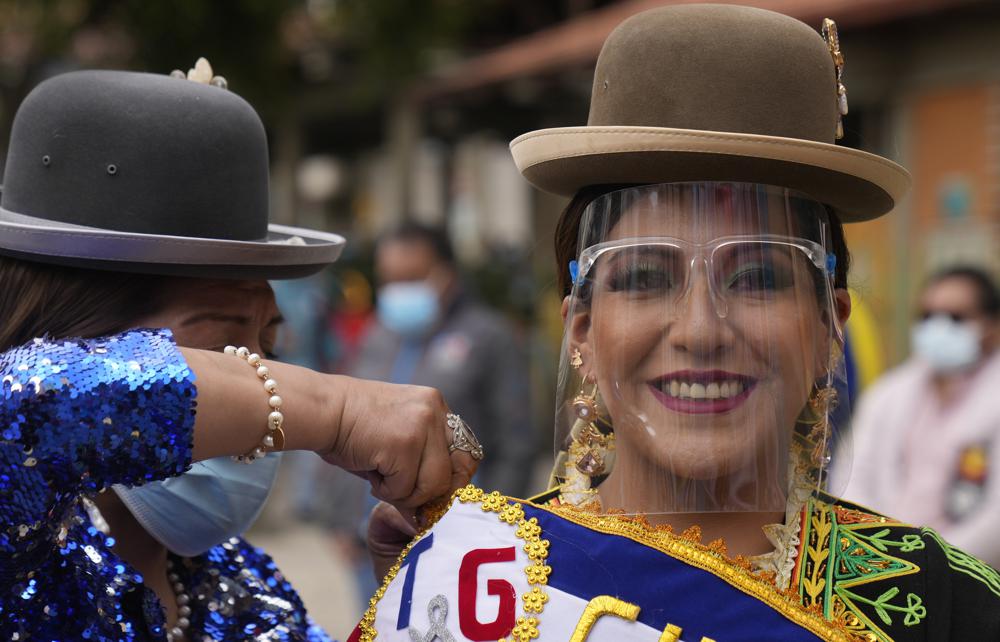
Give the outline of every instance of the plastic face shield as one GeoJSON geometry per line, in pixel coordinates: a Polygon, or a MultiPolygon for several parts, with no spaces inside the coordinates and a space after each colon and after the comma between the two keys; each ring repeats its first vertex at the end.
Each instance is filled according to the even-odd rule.
{"type": "Polygon", "coordinates": [[[837,417],[848,416],[842,333],[836,310],[833,274],[836,259],[827,250],[829,231],[825,207],[807,197],[779,187],[736,183],[680,183],[636,187],[607,194],[594,201],[582,215],[573,289],[568,301],[558,391],[555,482],[561,484],[565,501],[583,505],[598,499],[603,509],[645,514],[715,511],[784,511],[790,494],[807,495],[823,485],[837,417]]]}

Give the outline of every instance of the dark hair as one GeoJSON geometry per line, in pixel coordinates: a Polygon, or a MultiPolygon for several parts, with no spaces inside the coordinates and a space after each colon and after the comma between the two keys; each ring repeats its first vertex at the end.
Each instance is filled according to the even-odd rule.
{"type": "Polygon", "coordinates": [[[127,274],[50,265],[0,256],[0,353],[41,336],[53,338],[79,337],[90,338],[114,334],[128,329],[137,318],[157,312],[163,304],[162,294],[167,277],[127,274]]]}
{"type": "Polygon", "coordinates": [[[935,273],[925,283],[924,289],[939,282],[950,279],[962,279],[971,284],[977,292],[979,310],[989,317],[994,318],[1000,317],[1000,289],[988,273],[984,270],[977,267],[963,265],[950,267],[935,273]]]}
{"type": "Polygon", "coordinates": [[[430,226],[411,221],[407,221],[384,233],[378,240],[379,245],[389,241],[418,242],[426,244],[437,258],[446,264],[453,265],[455,261],[453,249],[448,236],[444,229],[430,226]]]}
{"type": "MultiPolygon", "coordinates": [[[[578,191],[563,211],[557,223],[554,239],[557,275],[559,288],[563,296],[567,296],[571,293],[572,285],[568,267],[570,261],[575,260],[582,216],[589,205],[598,198],[608,193],[636,186],[629,184],[588,186],[578,191]]],[[[827,243],[827,251],[833,253],[837,259],[834,277],[834,287],[839,288],[846,288],[851,259],[846,243],[843,227],[839,219],[831,208],[826,207],[830,226],[830,237],[827,243]]]]}

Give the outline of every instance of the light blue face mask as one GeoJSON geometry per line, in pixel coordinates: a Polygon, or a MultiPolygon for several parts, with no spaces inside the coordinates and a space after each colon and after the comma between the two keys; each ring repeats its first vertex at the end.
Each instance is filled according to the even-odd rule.
{"type": "Polygon", "coordinates": [[[379,320],[390,330],[406,337],[415,337],[424,334],[437,322],[440,312],[437,292],[430,285],[423,281],[389,283],[379,290],[377,311],[379,320]]]}
{"type": "Polygon", "coordinates": [[[959,372],[976,364],[981,359],[981,335],[976,325],[969,322],[957,322],[945,315],[935,315],[914,325],[911,331],[911,342],[914,353],[924,359],[934,371],[944,374],[959,372]]]}
{"type": "Polygon", "coordinates": [[[214,458],[194,463],[190,470],[179,476],[134,487],[115,485],[113,489],[139,523],[157,540],[173,553],[186,557],[199,555],[232,537],[242,534],[253,524],[263,507],[276,477],[281,453],[271,453],[249,465],[238,463],[227,457],[214,458]]]}

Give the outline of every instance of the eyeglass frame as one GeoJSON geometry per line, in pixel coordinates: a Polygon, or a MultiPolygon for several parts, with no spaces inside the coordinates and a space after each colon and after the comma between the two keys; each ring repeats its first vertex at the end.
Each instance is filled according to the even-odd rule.
{"type": "MultiPolygon", "coordinates": [[[[786,235],[764,234],[756,235],[730,235],[721,237],[702,243],[697,243],[680,238],[663,236],[631,237],[601,242],[585,248],[580,254],[578,260],[570,261],[569,267],[571,279],[575,288],[584,284],[584,279],[601,255],[614,250],[642,246],[660,246],[675,247],[689,254],[693,250],[697,251],[688,263],[684,292],[690,289],[690,274],[695,260],[700,257],[708,268],[714,255],[719,248],[742,243],[771,244],[798,249],[804,253],[808,259],[827,279],[832,280],[835,273],[837,258],[835,254],[828,252],[823,245],[813,240],[786,235]]],[[[714,295],[715,285],[710,278],[714,295]]]]}

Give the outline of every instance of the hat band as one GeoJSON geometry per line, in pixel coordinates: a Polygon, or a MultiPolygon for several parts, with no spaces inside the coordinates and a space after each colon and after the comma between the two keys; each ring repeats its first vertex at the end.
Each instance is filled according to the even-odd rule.
{"type": "Polygon", "coordinates": [[[0,249],[25,254],[101,261],[155,264],[234,265],[282,266],[327,263],[334,259],[345,242],[340,235],[276,225],[269,225],[269,231],[283,237],[254,241],[243,241],[124,232],[57,222],[21,214],[0,208],[0,249]],[[334,257],[329,256],[335,247],[334,257]],[[304,241],[303,236],[313,242],[304,241]]]}

